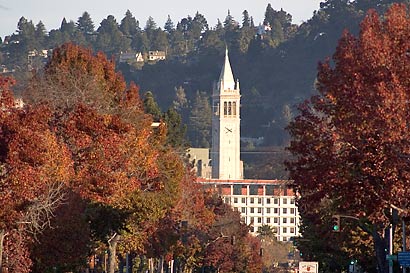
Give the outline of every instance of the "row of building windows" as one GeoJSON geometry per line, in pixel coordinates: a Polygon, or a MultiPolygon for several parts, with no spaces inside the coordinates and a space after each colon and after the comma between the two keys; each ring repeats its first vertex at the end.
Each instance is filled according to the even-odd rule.
{"type": "Polygon", "coordinates": [[[278,195],[278,193],[282,193],[279,195],[289,196],[293,195],[293,194],[292,190],[287,188],[287,187],[276,185],[247,185],[249,186],[241,185],[233,185],[233,195],[244,195],[247,191],[249,195],[260,195],[264,192],[264,195],[272,195],[270,196],[278,195]]]}
{"type": "MultiPolygon", "coordinates": [[[[276,227],[272,227],[273,232],[278,235],[284,235],[282,234],[291,235],[297,235],[295,234],[296,228],[294,227],[281,227],[283,228],[276,227]]],[[[258,230],[258,226],[254,226],[253,228],[253,232],[257,232],[258,230]]],[[[285,241],[288,239],[282,239],[285,241]]]]}
{"type": "MultiPolygon", "coordinates": [[[[281,203],[282,205],[286,205],[288,204],[293,205],[295,204],[295,200],[294,198],[265,198],[265,204],[272,204],[279,205],[281,199],[281,203]]],[[[248,199],[248,203],[251,204],[262,204],[262,202],[264,198],[259,198],[251,197],[248,199]]],[[[247,198],[245,197],[240,198],[238,197],[233,197],[233,203],[236,204],[240,203],[245,204],[247,203],[247,198]]],[[[226,197],[225,201],[228,203],[229,203],[229,197],[226,197]]]]}
{"type": "MultiPolygon", "coordinates": [[[[264,211],[262,207],[251,207],[249,208],[245,207],[241,207],[240,210],[241,213],[246,214],[247,212],[251,214],[256,213],[260,214],[264,211]]],[[[282,214],[286,214],[295,215],[296,209],[294,208],[282,208],[282,214]]],[[[271,214],[271,213],[275,214],[279,214],[280,210],[279,208],[265,208],[265,213],[267,214],[271,214]]],[[[235,207],[235,210],[239,210],[240,209],[235,207]]]]}
{"type": "MultiPolygon", "coordinates": [[[[265,224],[290,224],[292,225],[296,223],[296,219],[294,218],[283,218],[275,217],[271,218],[269,217],[265,217],[265,224]],[[280,223],[280,220],[282,220],[282,223],[280,223]]],[[[249,217],[249,222],[252,223],[260,223],[261,225],[262,221],[262,217],[249,217]]]]}

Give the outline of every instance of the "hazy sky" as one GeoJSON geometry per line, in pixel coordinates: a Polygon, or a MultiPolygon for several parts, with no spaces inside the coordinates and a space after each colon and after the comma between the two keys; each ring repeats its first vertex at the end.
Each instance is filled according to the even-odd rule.
{"type": "Polygon", "coordinates": [[[119,24],[127,9],[131,11],[135,18],[140,22],[140,26],[144,27],[149,15],[152,16],[159,27],[163,27],[168,15],[170,16],[175,25],[180,20],[188,15],[194,16],[197,10],[204,15],[211,27],[216,26],[218,17],[222,22],[225,18],[229,9],[235,20],[241,22],[243,10],[247,10],[254,19],[255,24],[259,24],[263,20],[266,7],[269,2],[276,11],[282,8],[293,16],[293,22],[298,24],[311,18],[314,10],[319,9],[319,3],[325,0],[272,0],[268,1],[262,0],[204,0],[200,1],[190,0],[162,0],[158,1],[142,0],[30,0],[0,0],[0,35],[2,38],[15,32],[19,18],[23,16],[37,24],[40,20],[44,23],[47,30],[59,28],[63,17],[69,20],[77,21],[84,11],[89,12],[96,28],[98,28],[101,21],[109,15],[113,15],[119,24]]]}

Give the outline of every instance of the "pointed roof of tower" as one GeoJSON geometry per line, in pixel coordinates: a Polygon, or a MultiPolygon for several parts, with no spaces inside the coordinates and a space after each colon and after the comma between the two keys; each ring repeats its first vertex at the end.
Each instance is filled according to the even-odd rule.
{"type": "Polygon", "coordinates": [[[223,65],[219,79],[219,83],[220,85],[223,81],[223,85],[225,90],[229,89],[234,90],[235,88],[235,82],[232,71],[229,59],[228,52],[228,48],[226,47],[225,57],[225,61],[223,65]]]}

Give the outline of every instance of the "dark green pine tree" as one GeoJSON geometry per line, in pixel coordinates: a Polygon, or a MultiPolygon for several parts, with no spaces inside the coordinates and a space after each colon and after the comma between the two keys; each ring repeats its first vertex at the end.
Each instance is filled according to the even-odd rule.
{"type": "Polygon", "coordinates": [[[171,18],[169,14],[166,22],[164,26],[165,31],[169,34],[171,34],[175,29],[175,27],[173,21],[172,22],[171,18]]]}
{"type": "Polygon", "coordinates": [[[193,105],[189,119],[189,123],[190,139],[194,147],[209,148],[211,143],[211,133],[210,135],[211,127],[212,111],[211,106],[209,102],[209,96],[204,92],[197,91],[195,101],[193,105]]]}
{"type": "Polygon", "coordinates": [[[15,42],[10,43],[9,49],[10,57],[10,61],[16,65],[23,69],[27,67],[28,58],[27,58],[29,51],[35,49],[37,41],[35,31],[35,27],[32,21],[28,21],[25,17],[21,17],[17,25],[17,34],[13,34],[10,40],[15,42]]]}
{"type": "Polygon", "coordinates": [[[168,52],[174,56],[179,56],[177,57],[185,56],[187,52],[186,45],[187,44],[183,34],[182,31],[177,28],[177,29],[172,32],[170,36],[171,52],[168,52]]]}
{"type": "Polygon", "coordinates": [[[168,43],[168,38],[165,32],[159,28],[152,32],[150,44],[152,50],[157,50],[166,51],[169,46],[168,43]]]}
{"type": "Polygon", "coordinates": [[[42,22],[43,21],[39,21],[35,27],[36,46],[36,49],[40,50],[44,48],[45,47],[45,43],[47,36],[47,34],[45,26],[42,22]]]}
{"type": "Polygon", "coordinates": [[[77,28],[79,32],[83,33],[86,37],[93,34],[95,31],[95,27],[93,22],[89,13],[85,11],[86,12],[83,12],[82,16],[78,18],[76,25],[77,28]]]}
{"type": "Polygon", "coordinates": [[[125,17],[121,20],[120,29],[122,33],[128,37],[132,37],[136,35],[139,30],[139,27],[137,21],[130,11],[131,10],[127,10],[125,14],[125,17]]]}
{"type": "Polygon", "coordinates": [[[153,18],[154,17],[149,16],[146,23],[144,30],[147,32],[156,30],[157,29],[157,25],[153,18]]]}
{"type": "Polygon", "coordinates": [[[225,19],[224,24],[224,28],[229,31],[234,29],[234,28],[238,26],[238,24],[234,19],[232,15],[230,14],[230,10],[228,10],[228,13],[225,19]]]}
{"type": "Polygon", "coordinates": [[[182,120],[181,115],[177,112],[175,108],[172,107],[168,109],[168,110],[164,115],[164,120],[167,126],[167,143],[173,147],[179,150],[183,151],[187,148],[188,144],[186,139],[185,136],[187,130],[187,126],[182,124],[182,120]]]}
{"type": "Polygon", "coordinates": [[[110,56],[117,54],[123,51],[127,51],[131,46],[131,40],[124,35],[120,30],[118,25],[113,15],[109,15],[106,19],[103,19],[97,31],[97,35],[96,46],[97,50],[101,50],[110,56]]]}
{"type": "Polygon", "coordinates": [[[264,25],[268,25],[272,26],[275,18],[276,12],[272,7],[270,3],[267,6],[265,13],[265,17],[263,23],[264,25]]]}
{"type": "Polygon", "coordinates": [[[242,27],[250,27],[250,19],[249,14],[247,10],[244,10],[242,14],[243,16],[242,23],[242,27]]]}
{"type": "Polygon", "coordinates": [[[197,11],[194,18],[193,17],[191,29],[196,28],[198,28],[199,33],[200,32],[207,31],[209,28],[208,23],[205,17],[197,11]]]}

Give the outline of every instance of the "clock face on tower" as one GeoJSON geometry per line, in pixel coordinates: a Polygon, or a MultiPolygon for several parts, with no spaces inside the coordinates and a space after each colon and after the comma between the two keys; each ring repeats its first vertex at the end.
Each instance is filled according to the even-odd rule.
{"type": "Polygon", "coordinates": [[[231,134],[233,131],[232,127],[228,126],[225,126],[224,129],[225,134],[231,134]]]}

